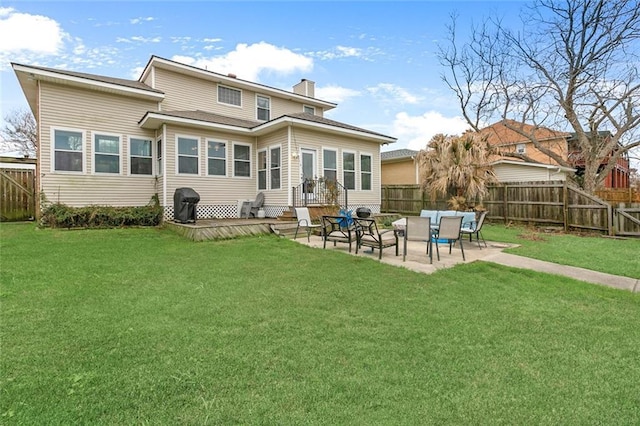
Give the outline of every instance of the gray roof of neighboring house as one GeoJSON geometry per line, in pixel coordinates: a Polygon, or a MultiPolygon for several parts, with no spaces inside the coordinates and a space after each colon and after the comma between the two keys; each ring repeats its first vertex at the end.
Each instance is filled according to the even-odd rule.
{"type": "Polygon", "coordinates": [[[381,153],[381,161],[388,160],[393,160],[409,158],[415,157],[419,151],[412,150],[408,149],[400,149],[396,150],[388,151],[381,153]]]}
{"type": "Polygon", "coordinates": [[[85,73],[45,67],[28,65],[31,68],[38,69],[44,71],[55,73],[63,75],[91,80],[98,82],[113,84],[131,88],[149,91],[157,93],[165,93],[162,91],[151,87],[139,81],[126,79],[109,77],[100,75],[85,73]]]}

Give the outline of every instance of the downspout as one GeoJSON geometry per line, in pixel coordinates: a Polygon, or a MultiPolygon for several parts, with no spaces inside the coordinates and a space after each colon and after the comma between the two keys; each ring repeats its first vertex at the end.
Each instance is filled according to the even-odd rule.
{"type": "Polygon", "coordinates": [[[293,206],[292,191],[292,167],[293,163],[292,161],[293,157],[292,146],[292,142],[291,124],[287,128],[287,151],[289,155],[287,160],[288,164],[287,181],[287,206],[293,206]]]}
{"type": "MultiPolygon", "coordinates": [[[[37,123],[37,142],[35,178],[34,198],[34,206],[35,210],[34,214],[37,221],[39,222],[41,215],[41,208],[40,199],[43,190],[41,186],[41,162],[42,154],[41,150],[42,144],[41,142],[42,138],[41,109],[42,102],[41,101],[41,91],[40,80],[36,81],[37,86],[38,100],[36,123],[37,123]]],[[[56,141],[50,141],[50,146],[54,145],[56,141]]]]}
{"type": "Polygon", "coordinates": [[[167,169],[166,165],[167,161],[167,138],[166,123],[163,123],[162,128],[162,167],[163,171],[162,176],[162,187],[163,203],[163,207],[167,208],[167,169]]]}

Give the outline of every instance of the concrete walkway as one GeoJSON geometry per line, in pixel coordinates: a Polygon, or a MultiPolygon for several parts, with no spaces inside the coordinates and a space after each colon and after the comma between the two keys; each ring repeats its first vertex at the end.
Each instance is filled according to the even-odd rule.
{"type": "MultiPolygon", "coordinates": [[[[582,281],[640,293],[640,279],[630,278],[603,273],[577,267],[567,266],[506,253],[502,250],[517,245],[492,242],[487,242],[488,247],[480,249],[475,241],[471,243],[465,240],[464,249],[466,259],[465,263],[476,261],[486,261],[517,268],[529,269],[541,272],[569,277],[582,281]]],[[[437,261],[434,247],[433,264],[429,264],[429,259],[426,253],[426,243],[408,241],[406,261],[403,261],[403,242],[400,240],[399,256],[395,257],[395,251],[393,247],[383,250],[382,262],[396,266],[403,267],[422,273],[432,273],[440,269],[452,267],[463,262],[460,247],[454,247],[450,255],[448,251],[448,245],[440,244],[440,261],[437,261]]],[[[313,247],[322,249],[323,242],[321,237],[312,235],[309,242],[304,234],[294,241],[313,247]]],[[[327,243],[327,249],[349,253],[347,244],[339,243],[335,246],[331,243],[327,243]]],[[[357,255],[378,260],[378,251],[373,252],[369,249],[361,249],[357,255]]],[[[351,255],[355,255],[355,241],[352,245],[351,255]]]]}

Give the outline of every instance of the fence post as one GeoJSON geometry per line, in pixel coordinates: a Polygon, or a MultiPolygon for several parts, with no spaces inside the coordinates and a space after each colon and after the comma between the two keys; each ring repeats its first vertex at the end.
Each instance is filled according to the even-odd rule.
{"type": "Polygon", "coordinates": [[[563,216],[564,232],[568,232],[568,189],[567,182],[566,179],[563,183],[563,216]]]}
{"type": "Polygon", "coordinates": [[[507,183],[503,184],[503,211],[504,221],[506,225],[508,222],[508,207],[507,184],[505,184],[507,183]]]}

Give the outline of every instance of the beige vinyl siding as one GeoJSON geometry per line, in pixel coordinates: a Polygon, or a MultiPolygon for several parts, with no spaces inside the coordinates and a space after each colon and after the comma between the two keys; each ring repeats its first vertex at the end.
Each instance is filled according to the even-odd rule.
{"type": "Polygon", "coordinates": [[[278,146],[281,148],[281,189],[265,191],[265,204],[270,205],[288,205],[288,195],[292,185],[288,179],[288,169],[291,160],[291,156],[288,150],[288,132],[286,128],[275,132],[267,136],[259,138],[257,144],[257,149],[254,154],[254,159],[253,170],[255,171],[256,183],[256,192],[257,190],[257,151],[260,150],[278,146]]]}
{"type": "Polygon", "coordinates": [[[406,160],[394,162],[387,162],[382,164],[382,185],[399,184],[419,184],[419,177],[417,173],[417,167],[415,161],[412,159],[406,159],[406,160]]]}
{"type": "Polygon", "coordinates": [[[567,176],[563,173],[558,173],[556,169],[549,169],[541,167],[509,164],[498,164],[493,166],[494,171],[497,177],[500,182],[515,182],[538,181],[561,180],[565,180],[567,176]]]}
{"type": "Polygon", "coordinates": [[[166,159],[167,202],[172,204],[175,188],[186,187],[194,189],[200,196],[200,203],[204,205],[228,204],[236,205],[238,199],[255,199],[257,184],[255,168],[256,149],[255,151],[254,137],[242,136],[178,126],[167,126],[166,159]],[[198,138],[200,156],[198,164],[198,175],[177,175],[176,170],[176,135],[198,138]],[[209,139],[226,143],[226,176],[207,176],[207,143],[209,139]],[[251,178],[233,178],[233,146],[234,142],[252,145],[251,151],[252,161],[251,178]]]}
{"type": "MultiPolygon", "coordinates": [[[[242,107],[224,104],[217,101],[218,82],[198,78],[159,68],[155,68],[155,88],[165,92],[165,97],[161,107],[163,111],[198,110],[249,120],[257,120],[256,91],[241,89],[242,95],[242,107]]],[[[271,94],[259,93],[270,98],[270,117],[273,119],[286,114],[299,113],[303,111],[303,103],[275,97],[271,94]]],[[[233,86],[233,82],[223,82],[222,86],[240,89],[233,86]]],[[[322,116],[321,108],[316,108],[316,115],[322,116]]]]}
{"type": "Polygon", "coordinates": [[[129,158],[128,136],[155,139],[154,133],[139,128],[137,123],[147,110],[155,110],[157,103],[133,98],[41,82],[40,162],[41,189],[51,202],[60,202],[75,206],[94,204],[129,205],[146,205],[155,192],[153,176],[128,176],[129,158]],[[85,167],[82,173],[65,173],[52,171],[52,128],[74,129],[85,133],[84,150],[85,167]],[[93,138],[96,133],[116,134],[120,137],[121,151],[120,161],[123,175],[93,175],[93,138]]]}
{"type": "MultiPolygon", "coordinates": [[[[314,132],[304,129],[295,128],[293,132],[295,139],[295,144],[291,149],[298,149],[303,148],[316,150],[316,169],[320,174],[322,170],[322,148],[337,150],[338,180],[342,185],[343,159],[342,152],[351,152],[355,154],[356,166],[356,190],[349,190],[348,195],[349,205],[379,205],[381,201],[380,152],[380,146],[376,143],[372,143],[355,138],[314,132]],[[360,154],[371,155],[372,167],[372,175],[371,190],[361,191],[360,172],[360,154]]],[[[301,184],[299,162],[292,161],[292,187],[301,184]]]]}

